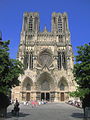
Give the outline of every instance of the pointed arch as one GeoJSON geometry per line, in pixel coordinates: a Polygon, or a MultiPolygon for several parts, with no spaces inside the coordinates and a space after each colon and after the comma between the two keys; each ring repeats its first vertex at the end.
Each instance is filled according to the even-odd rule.
{"type": "Polygon", "coordinates": [[[44,91],[48,91],[54,88],[54,81],[50,74],[48,72],[45,72],[41,73],[37,80],[37,84],[39,88],[39,90],[44,91]]]}
{"type": "Polygon", "coordinates": [[[28,77],[26,77],[22,83],[22,89],[26,91],[31,91],[31,88],[33,84],[32,79],[28,77]]]}
{"type": "Polygon", "coordinates": [[[62,91],[68,90],[68,85],[67,81],[65,77],[61,77],[59,82],[58,85],[59,90],[62,91]]]}

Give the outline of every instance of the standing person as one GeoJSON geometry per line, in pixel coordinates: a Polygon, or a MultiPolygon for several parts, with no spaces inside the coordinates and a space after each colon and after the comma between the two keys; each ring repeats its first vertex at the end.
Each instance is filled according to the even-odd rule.
{"type": "Polygon", "coordinates": [[[85,118],[85,113],[86,103],[84,102],[86,102],[84,98],[82,101],[82,107],[84,112],[84,116],[85,118]]]}
{"type": "Polygon", "coordinates": [[[16,103],[15,101],[14,107],[18,108],[19,107],[19,103],[16,97],[16,103]]]}
{"type": "Polygon", "coordinates": [[[14,105],[14,111],[13,111],[15,115],[18,115],[19,117],[19,112],[20,108],[19,107],[19,103],[16,97],[16,101],[14,105]]]}

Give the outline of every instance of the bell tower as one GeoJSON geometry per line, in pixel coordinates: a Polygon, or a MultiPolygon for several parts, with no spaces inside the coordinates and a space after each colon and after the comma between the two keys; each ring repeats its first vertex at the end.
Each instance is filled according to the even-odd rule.
{"type": "Polygon", "coordinates": [[[23,20],[22,32],[23,31],[32,33],[30,32],[35,32],[33,33],[38,32],[39,32],[39,14],[37,12],[31,13],[33,12],[27,13],[28,12],[24,13],[23,20]]]}
{"type": "Polygon", "coordinates": [[[71,41],[66,39],[71,36],[70,35],[68,24],[68,20],[67,13],[62,13],[64,14],[58,13],[54,13],[56,12],[52,13],[52,30],[51,31],[55,34],[57,35],[58,41],[58,42],[62,43],[66,43],[65,44],[69,42],[71,41]]]}

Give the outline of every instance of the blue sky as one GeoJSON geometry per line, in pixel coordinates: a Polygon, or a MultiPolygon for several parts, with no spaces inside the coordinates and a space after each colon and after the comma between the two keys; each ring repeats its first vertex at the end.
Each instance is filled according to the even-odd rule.
{"type": "Polygon", "coordinates": [[[25,12],[39,12],[40,16],[40,29],[43,30],[45,24],[50,32],[51,22],[51,16],[52,12],[59,12],[64,13],[62,12],[67,12],[68,16],[69,25],[71,36],[71,41],[73,48],[74,54],[76,54],[76,46],[79,46],[90,42],[90,0],[0,0],[0,30],[2,31],[3,39],[4,40],[9,40],[11,41],[10,46],[10,57],[12,58],[16,58],[17,50],[18,52],[18,47],[20,40],[20,34],[22,26],[23,14],[25,12]]]}

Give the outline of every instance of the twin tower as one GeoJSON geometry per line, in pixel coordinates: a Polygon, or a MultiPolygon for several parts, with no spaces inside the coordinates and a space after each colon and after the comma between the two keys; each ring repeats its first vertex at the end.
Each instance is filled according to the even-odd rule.
{"type": "MultiPolygon", "coordinates": [[[[35,12],[35,13],[30,12],[32,13],[27,13],[27,11],[24,15],[23,20],[23,26],[22,30],[24,31],[31,32],[40,32],[40,22],[39,13],[35,12]]],[[[60,14],[62,13],[52,13],[52,27],[51,25],[52,29],[51,27],[51,32],[56,33],[54,32],[59,32],[63,33],[61,32],[66,33],[64,32],[68,31],[68,22],[67,18],[68,20],[67,15],[66,13],[60,14]]]]}
{"type": "Polygon", "coordinates": [[[23,22],[21,34],[20,43],[18,50],[17,59],[19,59],[24,65],[24,75],[20,75],[19,80],[21,81],[20,85],[12,89],[12,99],[18,98],[19,101],[26,101],[35,100],[39,101],[43,100],[55,102],[61,101],[65,101],[70,99],[70,97],[68,93],[75,90],[75,84],[73,75],[72,71],[73,67],[73,57],[72,46],[70,40],[70,34],[68,25],[68,21],[67,14],[65,13],[52,13],[51,31],[49,32],[45,27],[43,31],[41,33],[40,28],[40,21],[39,14],[36,12],[29,12],[31,13],[25,12],[23,18],[23,22]]]}

